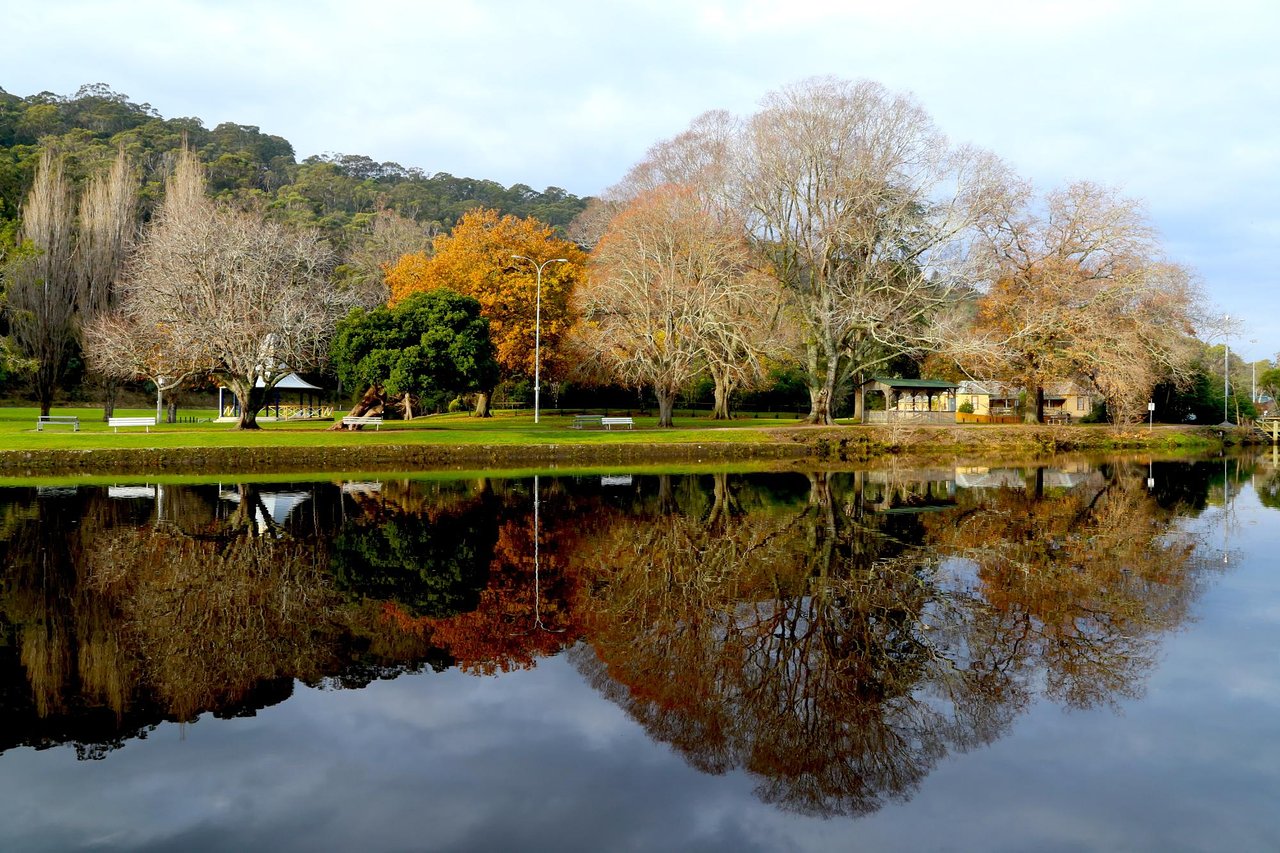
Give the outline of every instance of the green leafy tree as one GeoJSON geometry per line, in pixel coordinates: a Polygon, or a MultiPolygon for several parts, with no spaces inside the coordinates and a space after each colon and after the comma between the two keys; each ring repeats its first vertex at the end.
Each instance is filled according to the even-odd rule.
{"type": "Polygon", "coordinates": [[[347,387],[370,389],[352,412],[360,415],[387,403],[388,398],[398,398],[408,418],[413,416],[415,397],[421,406],[439,408],[449,396],[489,387],[496,381],[498,367],[486,320],[477,300],[444,289],[410,295],[393,308],[355,309],[339,325],[330,353],[340,378],[347,387]]]}

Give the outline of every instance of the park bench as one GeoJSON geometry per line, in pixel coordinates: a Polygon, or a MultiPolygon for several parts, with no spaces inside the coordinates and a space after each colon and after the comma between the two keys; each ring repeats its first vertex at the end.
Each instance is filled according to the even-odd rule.
{"type": "Polygon", "coordinates": [[[150,426],[156,425],[156,417],[109,417],[108,424],[116,433],[120,427],[131,427],[140,426],[145,427],[148,433],[150,426]]]}
{"type": "Polygon", "coordinates": [[[602,417],[590,415],[579,415],[574,417],[571,428],[576,429],[583,429],[589,427],[599,427],[602,423],[602,417]]]}
{"type": "Polygon", "coordinates": [[[1072,421],[1072,417],[1071,413],[1059,410],[1051,411],[1045,413],[1045,422],[1049,424],[1064,424],[1069,425],[1072,421]]]}
{"type": "Polygon", "coordinates": [[[73,427],[73,431],[78,431],[80,427],[80,422],[78,416],[60,416],[42,415],[38,417],[36,430],[41,432],[46,425],[69,425],[73,427]]]}
{"type": "Polygon", "coordinates": [[[629,429],[633,429],[634,422],[632,417],[602,417],[600,420],[601,425],[604,429],[608,430],[615,426],[621,427],[624,426],[629,429]]]}
{"type": "Polygon", "coordinates": [[[371,425],[375,427],[375,430],[379,430],[383,420],[383,416],[343,416],[342,423],[345,428],[352,429],[371,425]]]}

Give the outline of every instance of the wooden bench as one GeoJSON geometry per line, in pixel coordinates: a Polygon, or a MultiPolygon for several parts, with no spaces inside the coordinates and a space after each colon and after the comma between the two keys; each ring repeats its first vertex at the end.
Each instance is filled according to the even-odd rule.
{"type": "Polygon", "coordinates": [[[583,429],[589,427],[601,427],[603,418],[601,416],[583,415],[574,416],[574,419],[571,428],[576,429],[583,429]]]}
{"type": "Polygon", "coordinates": [[[344,428],[351,429],[371,425],[375,427],[375,430],[379,430],[383,420],[383,416],[343,416],[342,421],[344,428]]]}
{"type": "Polygon", "coordinates": [[[1069,425],[1072,421],[1072,415],[1068,412],[1059,410],[1055,411],[1050,411],[1045,413],[1045,422],[1048,424],[1062,424],[1069,425]]]}
{"type": "Polygon", "coordinates": [[[120,427],[131,427],[140,426],[145,427],[148,433],[150,426],[156,425],[156,417],[110,417],[107,424],[117,432],[120,427]]]}
{"type": "Polygon", "coordinates": [[[615,426],[621,427],[624,426],[628,429],[632,429],[634,425],[633,417],[602,417],[600,420],[601,425],[604,429],[608,430],[615,426]]]}
{"type": "Polygon", "coordinates": [[[73,427],[73,431],[78,431],[80,427],[80,422],[78,416],[60,416],[42,415],[38,417],[36,431],[42,431],[45,426],[60,425],[69,425],[73,427]]]}

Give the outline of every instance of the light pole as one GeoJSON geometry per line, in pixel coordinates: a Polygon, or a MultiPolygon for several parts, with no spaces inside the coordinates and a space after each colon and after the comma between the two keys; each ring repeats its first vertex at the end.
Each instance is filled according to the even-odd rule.
{"type": "MultiPolygon", "coordinates": [[[[1234,426],[1229,419],[1229,352],[1229,330],[1224,333],[1224,417],[1223,426],[1234,426]]],[[[1224,315],[1224,327],[1229,328],[1229,315],[1224,315]]]]}
{"type": "Polygon", "coordinates": [[[540,414],[540,311],[541,277],[543,269],[550,263],[569,262],[564,258],[555,258],[547,260],[540,264],[534,259],[524,256],[513,254],[513,258],[529,261],[536,269],[535,333],[535,424],[539,424],[540,414]]]}

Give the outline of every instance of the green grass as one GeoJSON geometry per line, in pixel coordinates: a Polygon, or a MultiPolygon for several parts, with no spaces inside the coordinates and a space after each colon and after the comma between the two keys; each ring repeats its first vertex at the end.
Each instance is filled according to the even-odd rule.
{"type": "MultiPolygon", "coordinates": [[[[722,422],[677,417],[675,429],[658,429],[656,417],[636,417],[634,430],[572,430],[572,416],[543,415],[538,425],[528,413],[498,413],[491,419],[479,419],[460,414],[430,416],[409,421],[387,421],[377,430],[366,428],[359,431],[330,431],[331,422],[263,422],[259,430],[239,431],[234,423],[213,423],[214,410],[187,410],[182,416],[209,419],[206,423],[159,424],[148,431],[137,427],[122,428],[116,433],[101,420],[101,409],[58,407],[51,414],[80,416],[80,432],[73,432],[69,426],[47,426],[40,433],[35,430],[38,413],[37,408],[0,407],[0,450],[81,450],[85,449],[317,447],[386,444],[530,446],[550,444],[748,442],[767,440],[766,428],[799,423],[796,419],[744,419],[722,422]]],[[[154,409],[117,409],[116,416],[154,416],[154,409]]]]}

